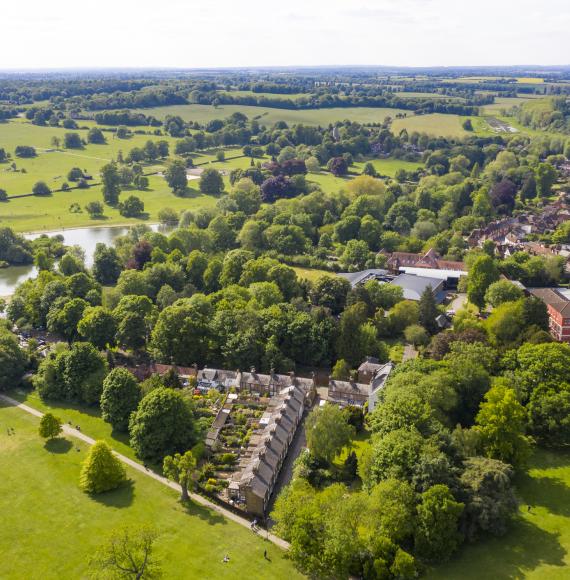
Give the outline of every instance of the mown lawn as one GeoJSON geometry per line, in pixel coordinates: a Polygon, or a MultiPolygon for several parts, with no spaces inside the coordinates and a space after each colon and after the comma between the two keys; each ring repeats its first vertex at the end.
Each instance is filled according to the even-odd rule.
{"type": "Polygon", "coordinates": [[[298,277],[299,278],[303,278],[313,282],[321,277],[326,275],[334,277],[336,273],[314,268],[296,267],[297,266],[293,267],[298,277]]]}
{"type": "Polygon", "coordinates": [[[449,563],[433,570],[425,577],[429,580],[478,580],[485,578],[496,580],[524,579],[537,580],[562,580],[570,578],[570,451],[557,453],[538,450],[531,461],[528,473],[520,477],[517,483],[521,505],[518,518],[505,537],[488,539],[466,547],[449,563]],[[529,503],[532,507],[528,513],[529,503]]]}
{"type": "Polygon", "coordinates": [[[156,547],[165,578],[283,578],[292,579],[301,577],[281,550],[248,530],[207,509],[191,504],[185,507],[179,503],[177,493],[133,470],[127,471],[131,484],[118,490],[94,497],[83,494],[78,487],[80,464],[86,454],[87,446],[80,442],[63,439],[46,446],[37,433],[39,419],[18,409],[0,405],[0,500],[2,557],[0,561],[0,577],[5,580],[83,578],[88,576],[88,560],[112,529],[127,524],[151,524],[161,532],[156,547]],[[225,564],[221,561],[226,553],[230,556],[230,562],[225,564]],[[15,429],[15,434],[7,435],[8,426],[15,429]],[[266,549],[269,560],[263,558],[266,549]]]}

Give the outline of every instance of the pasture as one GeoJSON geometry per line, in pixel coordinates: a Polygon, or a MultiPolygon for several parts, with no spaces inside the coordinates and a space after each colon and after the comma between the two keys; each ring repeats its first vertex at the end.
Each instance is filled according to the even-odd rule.
{"type": "Polygon", "coordinates": [[[0,469],[3,475],[0,481],[0,510],[3,520],[0,535],[4,555],[0,562],[0,577],[7,580],[23,578],[34,579],[83,578],[87,576],[89,559],[112,529],[127,524],[151,524],[161,532],[155,547],[166,578],[301,578],[280,549],[244,528],[207,509],[191,503],[185,506],[178,502],[178,493],[129,468],[126,472],[132,484],[98,496],[89,496],[79,491],[78,482],[81,461],[85,458],[87,446],[76,440],[60,439],[46,445],[37,433],[39,419],[15,408],[0,405],[0,469]],[[221,562],[226,553],[231,557],[228,563],[221,562]],[[15,434],[7,435],[7,427],[14,428],[15,434]],[[264,549],[269,559],[264,559],[264,549]]]}
{"type": "Polygon", "coordinates": [[[426,576],[426,580],[478,580],[485,577],[495,580],[525,579],[530,580],[562,580],[568,578],[570,567],[570,455],[568,451],[556,453],[538,449],[530,462],[528,473],[520,476],[517,483],[520,506],[518,517],[505,537],[484,539],[473,545],[467,545],[447,564],[437,567],[426,576]],[[532,506],[529,513],[528,505],[532,506]]]}
{"type": "Polygon", "coordinates": [[[244,113],[250,120],[257,119],[261,125],[271,126],[280,121],[284,121],[290,124],[300,124],[326,126],[331,123],[348,119],[352,121],[363,123],[382,123],[386,117],[395,117],[398,113],[407,114],[411,112],[398,109],[363,107],[358,107],[293,110],[241,105],[221,105],[217,107],[210,105],[191,104],[139,109],[133,111],[163,119],[168,115],[177,115],[186,121],[195,121],[201,123],[206,123],[214,119],[224,119],[236,112],[244,113]]]}
{"type": "Polygon", "coordinates": [[[483,118],[434,113],[425,115],[411,116],[401,119],[394,119],[391,128],[393,133],[397,135],[404,128],[410,133],[414,131],[435,136],[451,137],[460,138],[475,134],[480,135],[490,135],[489,128],[483,118]],[[463,129],[462,124],[468,117],[472,120],[474,131],[470,132],[463,129]]]}
{"type": "Polygon", "coordinates": [[[510,110],[515,106],[521,105],[528,102],[534,99],[531,97],[495,97],[495,101],[493,104],[482,107],[482,115],[488,115],[501,114],[501,112],[510,110]]]}

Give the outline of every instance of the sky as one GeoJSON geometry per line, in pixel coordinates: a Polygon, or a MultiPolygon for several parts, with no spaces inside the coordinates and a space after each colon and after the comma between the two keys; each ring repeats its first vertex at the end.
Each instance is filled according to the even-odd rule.
{"type": "Polygon", "coordinates": [[[530,64],[545,65],[570,64],[570,0],[280,0],[161,0],[21,0],[2,2],[2,31],[0,35],[0,69],[124,67],[165,67],[182,68],[317,65],[469,66],[530,64]]]}

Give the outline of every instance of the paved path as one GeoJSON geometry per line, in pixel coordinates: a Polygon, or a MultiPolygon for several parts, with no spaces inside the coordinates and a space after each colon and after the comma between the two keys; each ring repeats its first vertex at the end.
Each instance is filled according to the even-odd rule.
{"type": "MultiPolygon", "coordinates": [[[[191,499],[198,504],[202,505],[249,529],[251,528],[251,524],[249,520],[234,513],[195,493],[190,493],[191,499]]],[[[151,470],[123,455],[113,451],[114,454],[124,463],[132,468],[174,490],[181,494],[181,486],[161,476],[151,470]]],[[[0,399],[37,417],[42,417],[43,413],[6,395],[0,394],[0,399]]],[[[64,423],[63,428],[63,433],[81,440],[90,445],[94,444],[95,440],[76,429],[64,423]]],[[[289,549],[289,543],[270,533],[261,530],[259,535],[269,540],[281,548],[286,550],[289,549]]]]}

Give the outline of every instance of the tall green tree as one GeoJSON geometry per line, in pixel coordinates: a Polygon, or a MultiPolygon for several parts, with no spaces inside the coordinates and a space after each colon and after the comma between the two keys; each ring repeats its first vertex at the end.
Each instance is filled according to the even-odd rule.
{"type": "Polygon", "coordinates": [[[191,483],[196,467],[196,460],[191,450],[182,455],[178,453],[173,456],[165,456],[163,463],[163,471],[167,478],[179,484],[181,488],[181,500],[185,501],[189,500],[189,496],[188,489],[191,483]]]}
{"type": "Polygon", "coordinates": [[[428,285],[422,293],[419,302],[419,322],[430,334],[434,334],[438,328],[436,318],[439,314],[436,303],[432,287],[428,285]]]}
{"type": "Polygon", "coordinates": [[[485,399],[476,418],[476,429],[480,434],[482,447],[486,456],[519,467],[525,463],[530,453],[531,441],[525,434],[527,423],[527,414],[525,409],[518,401],[514,390],[498,382],[485,394],[485,399]]]}
{"type": "Polygon", "coordinates": [[[120,181],[120,177],[115,163],[112,162],[103,166],[100,171],[103,186],[102,188],[104,201],[109,205],[114,206],[118,204],[120,192],[121,192],[120,181]]]}
{"type": "Polygon", "coordinates": [[[418,554],[426,560],[437,561],[447,560],[460,545],[462,538],[458,530],[458,523],[465,504],[456,501],[447,486],[439,484],[432,487],[421,494],[419,503],[417,507],[417,514],[415,534],[415,547],[418,554]]]}
{"type": "Polygon", "coordinates": [[[499,279],[499,271],[493,259],[487,255],[482,255],[477,258],[471,267],[469,271],[467,286],[467,292],[468,300],[477,306],[481,311],[485,306],[485,294],[490,285],[499,279]]]}
{"type": "Polygon", "coordinates": [[[120,460],[114,455],[108,444],[104,441],[97,441],[90,449],[82,465],[80,477],[80,487],[84,492],[92,494],[98,494],[115,489],[122,485],[126,480],[126,471],[120,460]]]}
{"type": "Polygon", "coordinates": [[[326,405],[321,408],[315,408],[309,415],[306,422],[306,433],[308,446],[312,454],[317,458],[330,463],[341,450],[350,443],[354,434],[354,430],[352,426],[348,424],[347,416],[335,405],[326,405]]]}
{"type": "Polygon", "coordinates": [[[112,424],[113,428],[122,431],[127,431],[129,422],[130,415],[135,411],[142,397],[142,391],[135,377],[126,369],[121,367],[117,367],[110,372],[103,382],[103,389],[100,401],[101,410],[103,419],[112,424]]]}
{"type": "Polygon", "coordinates": [[[59,436],[62,431],[62,420],[50,413],[45,413],[42,417],[40,421],[39,432],[40,436],[49,440],[53,439],[59,436]]]}

